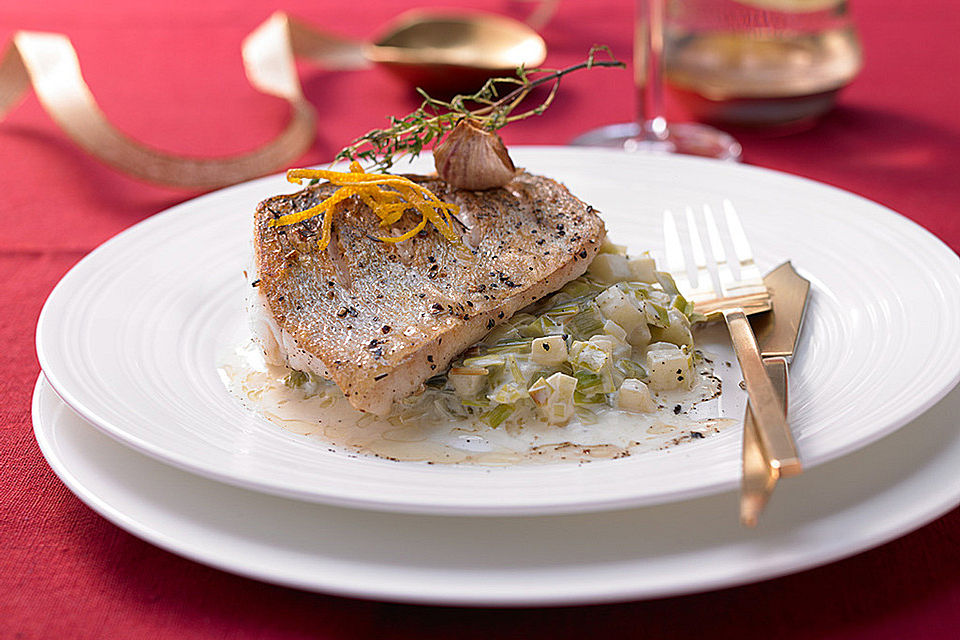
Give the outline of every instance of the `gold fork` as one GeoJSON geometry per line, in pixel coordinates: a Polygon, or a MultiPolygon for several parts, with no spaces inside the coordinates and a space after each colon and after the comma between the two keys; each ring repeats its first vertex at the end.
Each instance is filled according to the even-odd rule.
{"type": "Polygon", "coordinates": [[[695,284],[691,281],[683,244],[673,212],[665,211],[663,225],[668,269],[682,294],[709,320],[724,320],[731,336],[733,347],[740,365],[753,416],[763,449],[771,467],[784,477],[799,474],[802,468],[781,401],[768,375],[747,315],[771,310],[770,296],[752,256],[751,250],[738,215],[729,201],[724,199],[723,204],[728,239],[733,247],[739,267],[739,278],[731,270],[713,209],[708,205],[703,205],[703,216],[715,270],[711,274],[693,209],[687,206],[685,216],[689,242],[687,247],[696,276],[695,284]]]}

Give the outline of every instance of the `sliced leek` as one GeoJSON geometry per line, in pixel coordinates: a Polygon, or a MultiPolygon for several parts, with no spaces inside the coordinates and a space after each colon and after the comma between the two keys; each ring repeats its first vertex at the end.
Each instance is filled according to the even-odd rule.
{"type": "Polygon", "coordinates": [[[464,353],[445,374],[429,379],[426,394],[440,394],[445,407],[452,414],[471,416],[495,428],[537,418],[559,426],[572,419],[585,423],[596,420],[599,410],[644,411],[650,407],[650,392],[687,385],[694,369],[690,325],[702,319],[693,312],[693,306],[678,291],[670,275],[654,272],[649,256],[629,262],[623,252],[611,249],[598,267],[564,286],[560,291],[513,316],[464,353]]]}

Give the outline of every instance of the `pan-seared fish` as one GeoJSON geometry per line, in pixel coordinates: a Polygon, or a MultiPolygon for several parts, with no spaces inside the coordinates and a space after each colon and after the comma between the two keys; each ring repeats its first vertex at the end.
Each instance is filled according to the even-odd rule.
{"type": "MultiPolygon", "coordinates": [[[[582,274],[600,248],[606,230],[595,210],[572,195],[564,186],[548,178],[521,173],[505,187],[482,192],[456,190],[434,177],[409,176],[445,201],[458,204],[462,245],[448,241],[431,225],[410,240],[391,245],[375,239],[386,234],[377,217],[356,196],[336,206],[330,245],[323,251],[317,249],[321,216],[285,227],[269,226],[272,219],[316,205],[336,189],[328,183],[309,187],[295,194],[273,197],[259,204],[255,220],[254,328],[269,359],[334,380],[355,408],[382,415],[388,413],[393,402],[417,391],[426,379],[444,370],[454,357],[516,312],[582,274]]],[[[389,231],[398,236],[415,225],[415,216],[408,214],[389,231]]]]}

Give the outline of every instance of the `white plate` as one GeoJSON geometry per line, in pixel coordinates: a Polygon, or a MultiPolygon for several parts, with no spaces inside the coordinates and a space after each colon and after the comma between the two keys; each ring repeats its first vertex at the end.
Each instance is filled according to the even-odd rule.
{"type": "Polygon", "coordinates": [[[37,441],[52,468],[82,501],[123,529],[167,550],[221,569],[273,583],[336,594],[395,601],[478,606],[534,606],[580,604],[676,595],[746,583],[798,571],[845,557],[904,534],[957,506],[960,499],[960,432],[954,426],[960,408],[960,391],[955,391],[933,409],[898,432],[864,450],[782,483],[757,530],[743,530],[737,523],[737,496],[731,493],[655,507],[595,514],[544,517],[470,518],[388,514],[305,503],[229,487],[155,462],[103,436],[62,403],[41,376],[34,396],[33,415],[37,441]]]}
{"type": "MultiPolygon", "coordinates": [[[[288,433],[244,410],[224,389],[215,369],[230,329],[243,323],[244,269],[254,206],[263,197],[295,189],[280,177],[270,177],[203,196],[153,217],[105,243],[67,274],[49,297],[39,321],[37,339],[40,364],[59,395],[92,424],[135,449],[188,470],[232,484],[291,497],[335,504],[417,513],[474,514],[566,513],[652,504],[732,489],[740,478],[738,429],[661,452],[590,464],[488,468],[403,463],[331,453],[317,441],[288,433]]],[[[843,191],[787,175],[751,167],[681,157],[660,157],[563,148],[523,148],[512,151],[518,164],[565,181],[572,191],[601,210],[612,237],[636,250],[661,247],[660,212],[731,199],[741,214],[762,268],[769,268],[788,258],[814,283],[808,320],[793,376],[791,418],[802,458],[808,469],[865,445],[898,428],[940,399],[960,377],[960,260],[930,233],[887,209],[843,191]]],[[[721,412],[740,419],[740,392],[728,384],[721,412]]]]}

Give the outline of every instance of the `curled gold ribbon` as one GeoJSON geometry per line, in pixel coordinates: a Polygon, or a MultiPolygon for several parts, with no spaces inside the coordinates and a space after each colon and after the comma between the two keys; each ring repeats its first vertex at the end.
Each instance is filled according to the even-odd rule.
{"type": "Polygon", "coordinates": [[[67,37],[60,34],[24,31],[16,32],[11,45],[0,59],[0,120],[19,102],[31,85],[45,110],[73,141],[103,162],[121,171],[151,182],[190,189],[211,189],[257,177],[289,165],[309,148],[314,139],[317,126],[316,111],[303,95],[294,60],[296,56],[326,62],[333,69],[363,68],[368,65],[357,43],[319,32],[282,12],[276,12],[246,37],[242,45],[243,64],[249,83],[260,92],[287,100],[292,110],[290,122],[276,138],[251,152],[212,158],[201,158],[169,153],[149,147],[124,134],[111,124],[97,104],[82,76],[76,51],[67,37]]]}

